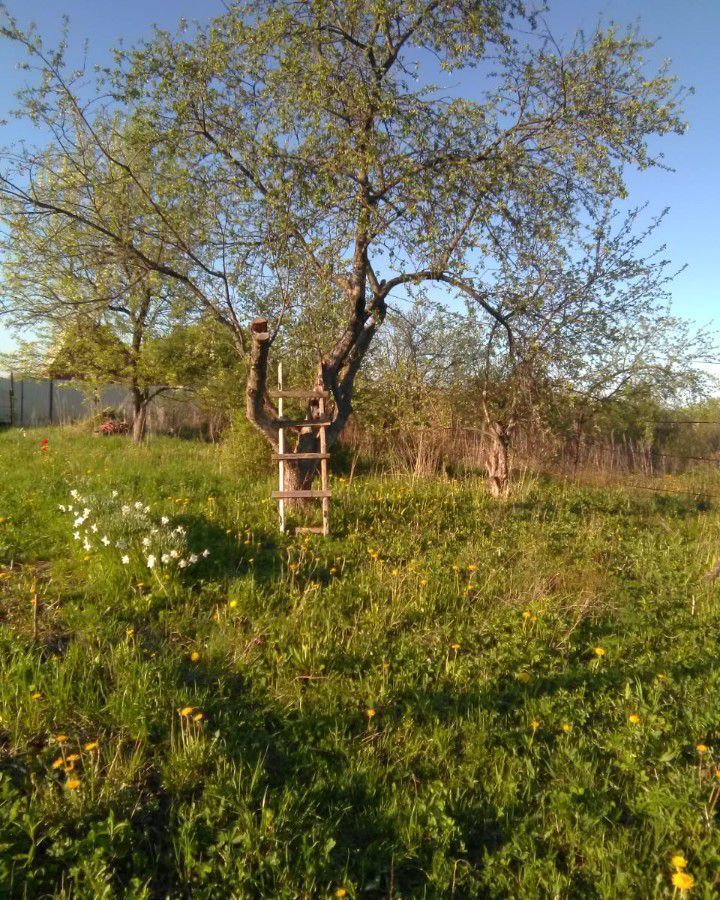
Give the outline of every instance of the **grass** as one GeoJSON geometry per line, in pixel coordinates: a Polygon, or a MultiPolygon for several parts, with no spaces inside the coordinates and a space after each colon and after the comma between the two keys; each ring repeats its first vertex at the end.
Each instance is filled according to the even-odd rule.
{"type": "Polygon", "coordinates": [[[394,897],[671,897],[672,855],[684,854],[696,897],[716,897],[720,890],[717,803],[720,784],[720,610],[717,588],[702,580],[720,544],[720,515],[711,501],[528,481],[506,504],[490,500],[479,480],[334,479],[333,538],[279,536],[268,482],[234,474],[226,451],[210,446],[159,438],[137,449],[122,438],[94,438],[68,430],[0,434],[0,895],[23,897],[394,897]],[[200,556],[194,566],[148,568],[140,550],[123,566],[122,551],[95,540],[122,518],[113,504],[137,502],[187,529],[187,550],[200,556]],[[72,516],[61,511],[73,489],[92,499],[91,551],[73,538],[72,516]]]}

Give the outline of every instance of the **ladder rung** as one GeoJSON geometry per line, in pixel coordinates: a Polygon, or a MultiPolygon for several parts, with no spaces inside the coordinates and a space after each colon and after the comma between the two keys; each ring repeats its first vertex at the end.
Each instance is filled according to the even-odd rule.
{"type": "Polygon", "coordinates": [[[322,526],[299,526],[295,528],[295,533],[310,533],[323,534],[324,530],[322,526]]]}
{"type": "Polygon", "coordinates": [[[290,390],[280,389],[270,390],[269,394],[271,398],[306,399],[329,399],[330,395],[329,391],[316,391],[300,390],[292,389],[290,390]]]}
{"type": "Polygon", "coordinates": [[[271,496],[275,499],[289,499],[312,498],[331,498],[331,491],[315,490],[291,490],[289,491],[273,491],[271,496]]]}
{"type": "Polygon", "coordinates": [[[274,424],[281,428],[290,427],[306,427],[323,428],[327,427],[331,424],[331,420],[296,420],[280,418],[274,420],[274,424]]]}
{"type": "Polygon", "coordinates": [[[329,454],[310,452],[305,453],[293,453],[273,454],[273,461],[294,460],[321,460],[330,458],[329,454]]]}

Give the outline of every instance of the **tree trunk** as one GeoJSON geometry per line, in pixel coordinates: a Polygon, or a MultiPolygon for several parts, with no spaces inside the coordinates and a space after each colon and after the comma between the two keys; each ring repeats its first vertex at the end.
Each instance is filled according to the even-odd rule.
{"type": "Polygon", "coordinates": [[[133,388],[133,415],[131,431],[133,443],[140,443],[144,440],[146,431],[148,399],[146,393],[136,388],[133,388]]]}
{"type": "Polygon", "coordinates": [[[489,428],[491,443],[487,455],[486,465],[489,485],[492,496],[497,497],[506,497],[509,492],[509,486],[510,470],[509,455],[511,428],[500,422],[491,422],[489,428]]]}

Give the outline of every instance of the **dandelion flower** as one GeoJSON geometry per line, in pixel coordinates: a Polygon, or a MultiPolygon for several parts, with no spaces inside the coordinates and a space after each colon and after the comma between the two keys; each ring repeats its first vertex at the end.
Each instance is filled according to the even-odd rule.
{"type": "Polygon", "coordinates": [[[517,678],[520,682],[526,683],[530,681],[530,675],[527,671],[522,671],[517,674],[517,678]]]}
{"type": "Polygon", "coordinates": [[[671,875],[672,884],[682,892],[688,891],[692,889],[695,883],[695,880],[692,875],[683,871],[676,871],[671,875]]]}
{"type": "Polygon", "coordinates": [[[98,746],[98,741],[93,741],[85,744],[83,749],[88,752],[93,750],[97,748],[98,746]]]}
{"type": "Polygon", "coordinates": [[[204,715],[202,712],[198,712],[192,717],[194,722],[199,722],[203,720],[204,719],[204,715]]]}
{"type": "Polygon", "coordinates": [[[566,733],[569,733],[571,729],[571,725],[565,722],[562,726],[562,731],[566,733]]]}
{"type": "Polygon", "coordinates": [[[58,757],[58,758],[54,760],[51,766],[52,769],[55,770],[61,767],[65,764],[65,759],[64,761],[63,757],[58,757]]]}
{"type": "Polygon", "coordinates": [[[38,692],[36,692],[31,695],[31,699],[35,700],[39,700],[42,699],[42,693],[38,692]]]}
{"type": "Polygon", "coordinates": [[[184,717],[186,717],[190,715],[195,709],[195,707],[191,706],[186,706],[180,710],[180,715],[184,717]]]}
{"type": "Polygon", "coordinates": [[[200,660],[200,655],[198,651],[193,651],[190,655],[190,659],[192,662],[196,662],[200,660]]]}
{"type": "Polygon", "coordinates": [[[335,895],[338,898],[342,898],[346,896],[348,892],[343,888],[341,887],[336,890],[335,895]]]}
{"type": "Polygon", "coordinates": [[[536,720],[533,720],[530,724],[530,728],[534,731],[538,729],[540,726],[540,722],[536,720]]]}
{"type": "Polygon", "coordinates": [[[628,722],[631,724],[638,724],[640,721],[640,717],[638,714],[634,713],[628,716],[628,722]]]}
{"type": "Polygon", "coordinates": [[[366,714],[368,718],[368,719],[372,719],[376,714],[376,710],[373,708],[369,708],[366,710],[366,714]]]}
{"type": "Polygon", "coordinates": [[[450,645],[450,646],[452,650],[457,651],[459,650],[461,646],[460,643],[454,643],[450,645]]]}
{"type": "Polygon", "coordinates": [[[529,610],[525,610],[522,614],[523,618],[528,619],[531,617],[531,613],[529,610]]]}
{"type": "Polygon", "coordinates": [[[696,744],[696,749],[699,755],[702,755],[708,752],[709,749],[707,745],[700,743],[696,744]]]}
{"type": "Polygon", "coordinates": [[[473,564],[468,565],[468,570],[469,572],[473,572],[477,570],[478,566],[478,565],[473,563],[473,564]]]}
{"type": "Polygon", "coordinates": [[[236,607],[237,605],[237,600],[233,600],[230,600],[228,605],[231,609],[236,607]]]}
{"type": "Polygon", "coordinates": [[[681,854],[677,854],[672,857],[671,863],[675,869],[681,870],[687,867],[687,859],[681,854]]]}
{"type": "Polygon", "coordinates": [[[56,742],[61,744],[67,741],[67,735],[63,734],[59,734],[54,737],[56,742]]]}
{"type": "Polygon", "coordinates": [[[606,651],[602,647],[598,646],[596,647],[595,647],[593,651],[596,656],[600,658],[604,656],[606,651]]]}
{"type": "Polygon", "coordinates": [[[66,787],[70,790],[75,790],[80,787],[81,783],[79,779],[74,778],[66,780],[66,787]]]}
{"type": "Polygon", "coordinates": [[[77,753],[72,753],[74,754],[69,754],[66,758],[66,762],[70,763],[74,762],[80,758],[79,754],[77,753]]]}

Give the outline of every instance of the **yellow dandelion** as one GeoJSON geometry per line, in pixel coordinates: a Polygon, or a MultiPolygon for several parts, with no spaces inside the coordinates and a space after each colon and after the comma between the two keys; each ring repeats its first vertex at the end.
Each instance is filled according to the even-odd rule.
{"type": "Polygon", "coordinates": [[[42,699],[42,693],[38,692],[36,692],[31,695],[31,699],[35,700],[39,700],[42,699]]]}
{"type": "Polygon", "coordinates": [[[59,734],[54,736],[54,738],[56,742],[61,744],[67,741],[67,735],[63,734],[59,734]]]}
{"type": "Polygon", "coordinates": [[[428,583],[428,579],[426,578],[424,578],[420,580],[420,585],[422,586],[426,586],[428,583]]]}
{"type": "Polygon", "coordinates": [[[454,572],[458,572],[459,570],[459,566],[456,564],[455,563],[452,567],[452,568],[454,572]]]}
{"type": "Polygon", "coordinates": [[[343,888],[338,888],[335,893],[335,896],[339,898],[345,897],[347,895],[347,891],[343,888]]]}
{"type": "Polygon", "coordinates": [[[707,745],[700,743],[699,742],[696,746],[696,750],[698,754],[702,755],[708,752],[709,748],[707,745]]]}
{"type": "Polygon", "coordinates": [[[639,723],[640,721],[640,717],[638,714],[634,713],[628,716],[628,721],[629,723],[634,725],[639,723]]]}
{"type": "Polygon", "coordinates": [[[65,783],[66,787],[70,790],[75,790],[80,787],[81,783],[79,779],[74,778],[72,779],[68,779],[65,783]]]}
{"type": "Polygon", "coordinates": [[[61,757],[55,759],[51,767],[54,770],[59,768],[64,765],[65,760],[61,757]]]}
{"type": "Polygon", "coordinates": [[[522,614],[523,618],[528,619],[530,618],[532,614],[531,614],[530,610],[525,610],[522,614]]]}
{"type": "Polygon", "coordinates": [[[237,600],[230,600],[228,606],[232,609],[236,608],[237,604],[237,600]]]}
{"type": "Polygon", "coordinates": [[[565,722],[562,726],[562,731],[566,733],[569,733],[571,729],[571,725],[565,722]]]}
{"type": "Polygon", "coordinates": [[[675,869],[681,870],[687,867],[687,859],[681,854],[677,854],[672,857],[671,863],[675,869]]]}
{"type": "Polygon", "coordinates": [[[450,646],[452,650],[457,651],[459,650],[461,646],[460,643],[454,643],[450,645],[450,646]]]}
{"type": "Polygon", "coordinates": [[[192,662],[196,662],[200,660],[200,655],[198,651],[193,651],[190,655],[190,659],[192,662]]]}
{"type": "Polygon", "coordinates": [[[64,771],[67,773],[71,772],[74,770],[75,766],[74,762],[68,762],[64,767],[64,771]]]}
{"type": "Polygon", "coordinates": [[[186,706],[180,710],[180,715],[184,717],[186,717],[190,715],[195,709],[195,707],[191,706],[186,706]]]}
{"type": "Polygon", "coordinates": [[[369,708],[366,710],[366,714],[369,719],[373,718],[376,714],[376,710],[373,708],[369,708]]]}
{"type": "Polygon", "coordinates": [[[97,748],[98,744],[97,740],[92,742],[86,743],[84,746],[84,750],[89,752],[97,748]]]}
{"type": "Polygon", "coordinates": [[[540,726],[540,722],[536,720],[533,720],[530,724],[530,728],[534,731],[538,729],[540,726]]]}
{"type": "Polygon", "coordinates": [[[67,756],[66,759],[67,762],[73,762],[79,759],[80,755],[77,753],[72,753],[67,756]]]}
{"type": "Polygon", "coordinates": [[[606,652],[601,646],[596,646],[593,651],[596,656],[600,658],[604,656],[606,652]]]}
{"type": "Polygon", "coordinates": [[[396,567],[395,569],[393,569],[391,574],[394,576],[395,576],[399,575],[399,571],[396,567]]]}
{"type": "Polygon", "coordinates": [[[469,572],[473,572],[477,570],[478,566],[478,565],[473,563],[468,566],[468,570],[469,572]]]}
{"type": "Polygon", "coordinates": [[[518,680],[524,683],[530,682],[530,675],[527,671],[522,671],[517,674],[518,680]]]}
{"type": "Polygon", "coordinates": [[[192,717],[194,722],[199,722],[203,720],[204,719],[204,715],[202,712],[198,712],[192,717]]]}
{"type": "Polygon", "coordinates": [[[683,893],[692,889],[695,883],[695,880],[692,875],[683,871],[676,871],[671,875],[672,884],[683,893]]]}

